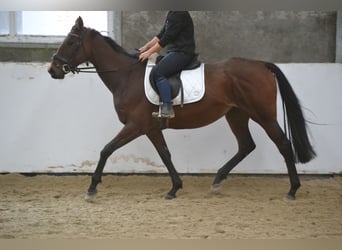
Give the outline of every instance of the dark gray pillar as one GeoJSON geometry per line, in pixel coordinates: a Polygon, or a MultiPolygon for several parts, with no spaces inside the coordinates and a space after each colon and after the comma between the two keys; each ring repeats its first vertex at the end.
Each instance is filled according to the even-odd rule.
{"type": "Polygon", "coordinates": [[[342,63],[342,10],[338,10],[340,11],[337,11],[336,31],[336,63],[342,63]]]}
{"type": "Polygon", "coordinates": [[[122,45],[122,12],[120,11],[113,11],[111,17],[109,21],[113,23],[113,28],[112,32],[113,38],[119,45],[122,45]]]}

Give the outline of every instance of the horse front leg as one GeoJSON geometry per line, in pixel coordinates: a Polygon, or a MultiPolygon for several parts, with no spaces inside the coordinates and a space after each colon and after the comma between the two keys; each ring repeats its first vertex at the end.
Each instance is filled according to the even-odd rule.
{"type": "Polygon", "coordinates": [[[171,160],[171,155],[169,151],[163,135],[161,130],[157,129],[156,129],[152,131],[151,131],[147,134],[146,134],[156,149],[163,162],[167,168],[171,178],[172,183],[172,187],[165,197],[168,200],[176,198],[176,194],[179,189],[182,188],[182,182],[177,171],[176,170],[171,160]]]}
{"type": "Polygon", "coordinates": [[[97,193],[97,185],[102,182],[102,176],[103,172],[107,159],[111,156],[114,151],[125,145],[129,142],[135,139],[141,135],[140,130],[131,125],[125,125],[125,126],[102,150],[100,154],[100,158],[95,171],[91,179],[91,183],[89,188],[86,194],[85,199],[88,201],[90,201],[94,198],[97,193]]]}

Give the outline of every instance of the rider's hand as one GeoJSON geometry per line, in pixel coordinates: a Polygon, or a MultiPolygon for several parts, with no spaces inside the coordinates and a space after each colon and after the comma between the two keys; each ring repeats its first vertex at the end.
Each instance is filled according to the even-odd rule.
{"type": "Polygon", "coordinates": [[[150,50],[146,51],[140,54],[139,59],[140,61],[144,61],[148,59],[151,55],[152,54],[148,51],[150,50]]]}

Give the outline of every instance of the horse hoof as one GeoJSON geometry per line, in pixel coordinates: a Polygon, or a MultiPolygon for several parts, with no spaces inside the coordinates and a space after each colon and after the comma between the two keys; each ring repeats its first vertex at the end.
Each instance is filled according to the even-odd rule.
{"type": "Polygon", "coordinates": [[[296,199],[295,195],[289,194],[287,196],[288,201],[289,200],[295,200],[296,199]]]}
{"type": "Polygon", "coordinates": [[[93,202],[95,197],[97,193],[97,190],[96,190],[92,192],[87,192],[85,196],[85,200],[88,202],[93,202]]]}
{"type": "Polygon", "coordinates": [[[213,184],[211,187],[211,192],[218,192],[219,191],[221,186],[220,183],[216,183],[218,184],[213,184]]]}
{"type": "Polygon", "coordinates": [[[176,196],[171,194],[167,194],[165,197],[165,200],[171,200],[176,198],[176,196]]]}

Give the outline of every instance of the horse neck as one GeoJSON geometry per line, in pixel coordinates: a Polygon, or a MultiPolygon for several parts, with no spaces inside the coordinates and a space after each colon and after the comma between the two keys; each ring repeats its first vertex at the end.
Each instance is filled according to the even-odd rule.
{"type": "Polygon", "coordinates": [[[118,89],[126,82],[127,75],[127,70],[131,67],[137,62],[136,59],[130,57],[122,52],[119,52],[112,48],[104,38],[98,35],[97,37],[93,39],[91,48],[91,56],[89,60],[95,67],[100,77],[107,87],[113,94],[118,89]]]}

